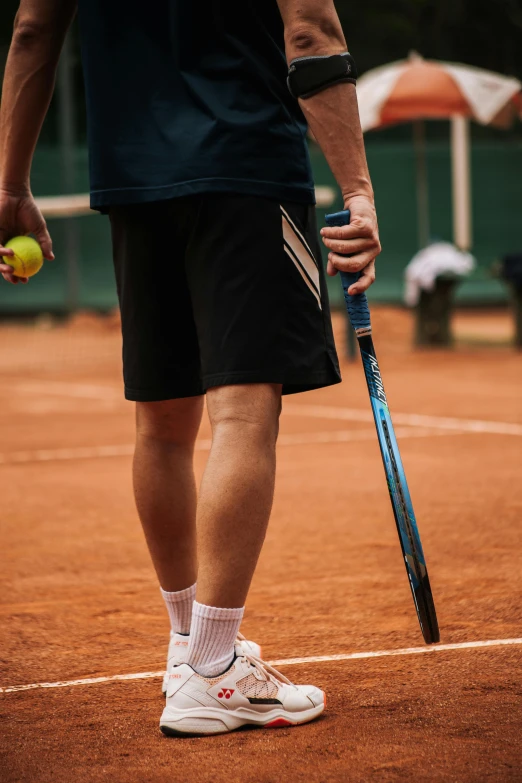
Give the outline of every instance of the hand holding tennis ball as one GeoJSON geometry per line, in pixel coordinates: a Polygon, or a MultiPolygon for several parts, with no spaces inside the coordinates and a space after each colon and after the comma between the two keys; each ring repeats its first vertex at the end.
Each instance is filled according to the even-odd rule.
{"type": "Polygon", "coordinates": [[[28,278],[38,273],[42,266],[44,261],[42,249],[36,240],[29,236],[17,236],[9,240],[5,245],[6,248],[13,250],[14,255],[5,257],[9,264],[13,269],[13,275],[19,278],[28,278]]]}
{"type": "Polygon", "coordinates": [[[23,188],[19,190],[6,189],[0,186],[0,274],[6,281],[14,284],[28,282],[29,277],[37,273],[41,267],[44,259],[52,260],[54,256],[52,250],[52,243],[43,217],[30,191],[23,188]],[[31,233],[35,239],[29,236],[31,233]]]}

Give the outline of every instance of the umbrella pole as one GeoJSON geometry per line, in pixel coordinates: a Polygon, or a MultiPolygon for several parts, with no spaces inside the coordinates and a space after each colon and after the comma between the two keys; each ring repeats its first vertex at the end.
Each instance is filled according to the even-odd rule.
{"type": "Polygon", "coordinates": [[[453,190],[453,209],[454,243],[460,250],[469,250],[472,244],[471,193],[470,153],[470,139],[469,118],[459,115],[454,115],[451,119],[452,174],[453,190]]]}
{"type": "Polygon", "coordinates": [[[430,223],[429,200],[428,182],[426,152],[426,144],[425,123],[421,120],[415,120],[413,123],[413,135],[416,165],[417,217],[418,215],[418,237],[419,247],[423,248],[428,245],[430,236],[430,223]]]}

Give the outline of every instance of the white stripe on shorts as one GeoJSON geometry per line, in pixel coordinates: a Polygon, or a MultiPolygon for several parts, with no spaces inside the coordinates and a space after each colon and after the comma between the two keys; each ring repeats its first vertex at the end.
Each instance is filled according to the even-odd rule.
{"type": "Polygon", "coordinates": [[[313,253],[304,236],[299,230],[290,216],[284,208],[280,205],[281,212],[288,222],[300,240],[307,250],[311,257],[315,260],[313,253]]]}
{"type": "Polygon", "coordinates": [[[286,253],[292,261],[299,272],[305,283],[309,289],[316,299],[318,305],[321,310],[322,308],[321,301],[319,296],[315,288],[297,260],[289,249],[285,243],[284,248],[286,253]]]}
{"type": "Polygon", "coordinates": [[[314,295],[321,309],[321,300],[319,272],[314,258],[309,249],[307,244],[303,245],[303,242],[283,213],[282,220],[284,247],[285,251],[291,259],[303,278],[310,290],[314,295]]]}

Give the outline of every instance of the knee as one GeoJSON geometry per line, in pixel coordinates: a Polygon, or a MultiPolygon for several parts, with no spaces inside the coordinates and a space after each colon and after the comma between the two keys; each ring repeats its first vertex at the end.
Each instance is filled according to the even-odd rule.
{"type": "Polygon", "coordinates": [[[281,411],[281,384],[247,384],[212,388],[207,391],[207,406],[213,434],[225,429],[243,433],[250,432],[253,437],[257,435],[276,443],[279,427],[279,418],[281,411]]]}
{"type": "Polygon", "coordinates": [[[157,402],[136,402],[136,424],[137,436],[153,439],[171,444],[193,446],[199,430],[203,408],[203,397],[198,397],[187,398],[157,402]]]}

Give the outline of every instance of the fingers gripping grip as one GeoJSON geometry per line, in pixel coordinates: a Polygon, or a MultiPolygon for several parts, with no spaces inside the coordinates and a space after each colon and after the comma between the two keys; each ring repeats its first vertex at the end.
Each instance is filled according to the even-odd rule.
{"type": "MultiPolygon", "coordinates": [[[[346,305],[352,327],[357,331],[363,329],[371,329],[370,315],[367,298],[365,293],[360,294],[353,296],[348,294],[348,288],[355,283],[356,283],[360,276],[360,272],[352,273],[340,271],[340,273],[346,305]]],[[[332,214],[326,215],[325,219],[327,226],[343,226],[350,223],[350,210],[345,210],[332,214]]]]}

